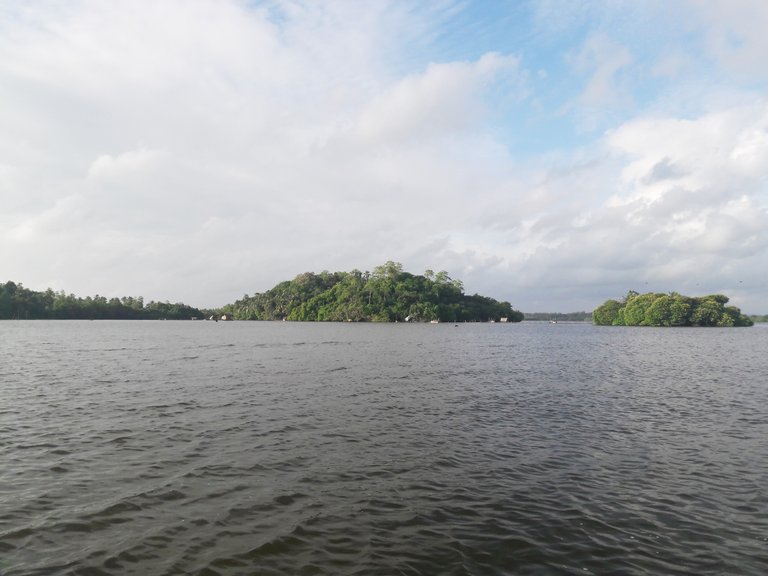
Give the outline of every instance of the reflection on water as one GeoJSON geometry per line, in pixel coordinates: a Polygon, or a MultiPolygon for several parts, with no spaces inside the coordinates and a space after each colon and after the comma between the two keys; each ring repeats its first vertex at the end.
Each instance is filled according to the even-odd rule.
{"type": "Polygon", "coordinates": [[[602,328],[584,324],[349,325],[344,323],[60,322],[0,322],[0,570],[7,574],[201,574],[766,574],[768,563],[768,395],[765,382],[768,329],[652,329],[602,328]]]}

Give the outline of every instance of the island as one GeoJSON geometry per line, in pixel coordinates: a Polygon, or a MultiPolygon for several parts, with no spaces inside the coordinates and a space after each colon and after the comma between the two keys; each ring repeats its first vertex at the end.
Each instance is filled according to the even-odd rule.
{"type": "Polygon", "coordinates": [[[290,280],[281,282],[266,292],[253,294],[223,307],[220,312],[230,314],[236,320],[336,321],[359,322],[521,322],[524,314],[513,309],[509,302],[501,302],[486,296],[464,294],[462,281],[451,278],[444,270],[436,273],[430,270],[418,275],[403,271],[402,264],[389,261],[370,272],[355,270],[348,272],[305,272],[290,280]]]}
{"type": "Polygon", "coordinates": [[[753,326],[753,320],[742,313],[738,307],[725,305],[730,301],[726,295],[718,294],[696,297],[685,296],[675,292],[666,293],[649,293],[641,294],[630,290],[622,300],[609,299],[593,311],[593,323],[597,325],[632,326],[662,326],[666,327],[679,326],[730,327],[753,326]]]}

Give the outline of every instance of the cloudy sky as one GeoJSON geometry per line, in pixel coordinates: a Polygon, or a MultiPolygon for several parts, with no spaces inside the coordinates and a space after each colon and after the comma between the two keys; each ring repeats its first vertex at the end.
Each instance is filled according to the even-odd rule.
{"type": "Polygon", "coordinates": [[[768,313],[768,2],[757,0],[451,1],[189,0],[0,0],[0,281],[13,280],[38,291],[49,287],[81,295],[134,296],[214,307],[307,271],[368,270],[391,259],[408,271],[443,270],[464,281],[466,291],[509,301],[524,312],[589,310],[626,290],[726,294],[747,313],[768,313]]]}

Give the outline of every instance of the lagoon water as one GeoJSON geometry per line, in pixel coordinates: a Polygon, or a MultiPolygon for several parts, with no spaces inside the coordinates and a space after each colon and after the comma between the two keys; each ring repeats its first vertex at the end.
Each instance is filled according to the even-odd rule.
{"type": "Polygon", "coordinates": [[[580,323],[463,324],[459,325],[62,321],[0,322],[0,573],[7,575],[278,575],[711,574],[764,576],[768,563],[768,326],[739,329],[674,329],[597,327],[580,323]]]}

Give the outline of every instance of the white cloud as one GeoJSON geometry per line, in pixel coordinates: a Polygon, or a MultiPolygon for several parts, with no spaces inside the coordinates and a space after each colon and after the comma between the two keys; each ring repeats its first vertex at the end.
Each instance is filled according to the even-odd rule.
{"type": "Polygon", "coordinates": [[[768,264],[768,179],[768,142],[754,134],[768,133],[767,102],[747,108],[723,111],[684,121],[665,118],[639,119],[621,126],[607,135],[607,145],[618,153],[617,172],[613,186],[618,192],[601,206],[588,207],[582,226],[553,228],[553,234],[562,240],[556,247],[558,254],[538,254],[537,266],[554,270],[557,261],[568,261],[570,268],[579,268],[578,262],[587,262],[600,268],[619,270],[626,265],[634,275],[636,289],[644,288],[636,284],[656,280],[655,289],[670,290],[681,287],[715,290],[724,286],[734,289],[737,280],[733,275],[734,266],[751,279],[752,289],[759,290],[761,272],[768,264]],[[749,154],[740,156],[741,149],[749,150],[749,154]]]}
{"type": "MultiPolygon", "coordinates": [[[[36,288],[184,300],[197,305],[220,305],[306,270],[370,268],[392,258],[412,270],[443,269],[463,279],[467,289],[505,299],[527,309],[587,309],[646,281],[658,288],[683,290],[694,277],[714,289],[730,287],[728,275],[739,271],[745,284],[766,266],[766,175],[768,171],[768,108],[763,94],[726,81],[729,98],[709,99],[691,89],[669,106],[663,101],[641,106],[636,96],[639,72],[683,82],[696,65],[696,55],[676,41],[666,43],[661,61],[639,54],[639,46],[609,28],[622,10],[612,9],[599,26],[588,26],[601,6],[574,10],[580,26],[549,58],[561,62],[566,53],[580,83],[559,96],[530,95],[549,116],[569,103],[586,127],[613,129],[570,150],[553,137],[552,152],[516,158],[506,145],[506,135],[527,125],[528,118],[509,119],[510,110],[531,90],[524,43],[515,52],[482,50],[461,59],[428,61],[408,51],[441,35],[435,24],[460,14],[461,5],[417,10],[409,3],[268,2],[254,7],[238,1],[41,1],[0,7],[0,202],[0,262],[7,277],[36,288]]],[[[748,66],[762,70],[755,56],[762,44],[744,12],[715,21],[724,4],[698,9],[694,11],[723,69],[736,69],[735,56],[715,41],[719,34],[736,34],[748,66]]],[[[636,11],[621,31],[652,20],[636,11]]],[[[757,307],[759,298],[745,288],[739,298],[757,307]]],[[[547,65],[549,87],[561,81],[547,65]]],[[[568,17],[553,24],[569,32],[568,17]]]]}
{"type": "Polygon", "coordinates": [[[768,78],[768,71],[765,65],[765,56],[768,52],[768,36],[765,32],[768,27],[768,4],[762,0],[711,0],[707,2],[687,0],[691,17],[702,25],[707,38],[707,47],[710,53],[724,70],[748,82],[765,82],[768,78]]]}
{"type": "Polygon", "coordinates": [[[693,66],[693,60],[681,50],[673,50],[663,54],[651,67],[651,72],[652,76],[666,78],[673,80],[677,79],[687,70],[693,66]]]}
{"type": "Polygon", "coordinates": [[[691,190],[717,189],[719,197],[726,200],[747,190],[756,193],[764,183],[768,168],[768,104],[764,101],[752,106],[715,112],[692,120],[669,119],[639,119],[628,123],[610,133],[608,139],[613,148],[629,156],[630,161],[623,170],[623,184],[634,191],[628,198],[633,199],[639,195],[654,200],[671,188],[682,186],[691,190]],[[652,178],[653,174],[662,164],[673,170],[674,178],[652,178]]]}
{"type": "Polygon", "coordinates": [[[149,150],[141,147],[140,149],[116,155],[104,154],[92,162],[88,169],[86,178],[90,181],[98,184],[122,182],[151,169],[152,165],[161,159],[163,152],[159,150],[149,150]]]}
{"type": "Polygon", "coordinates": [[[767,100],[749,106],[718,111],[687,120],[672,118],[638,118],[607,133],[603,148],[593,148],[591,161],[563,158],[542,173],[525,172],[529,187],[521,207],[497,212],[493,234],[470,229],[464,238],[454,234],[454,251],[469,260],[495,255],[502,258],[479,271],[466,264],[466,278],[501,288],[498,271],[504,269],[507,283],[516,286],[512,293],[529,293],[527,309],[547,310],[547,302],[553,299],[572,301],[570,309],[589,308],[589,301],[621,296],[627,289],[666,291],[676,290],[688,293],[727,292],[737,304],[753,311],[760,310],[764,271],[768,265],[768,144],[763,137],[768,133],[767,100]]]}
{"type": "Polygon", "coordinates": [[[408,76],[378,95],[363,109],[358,121],[358,130],[364,139],[378,142],[411,138],[417,139],[439,137],[477,127],[484,117],[481,92],[500,74],[514,74],[518,64],[517,58],[490,53],[480,58],[477,62],[463,62],[431,65],[423,74],[408,76]]]}
{"type": "Polygon", "coordinates": [[[623,103],[627,97],[618,83],[617,76],[623,69],[632,63],[632,58],[628,49],[610,38],[602,34],[598,34],[591,37],[585,42],[581,49],[573,58],[573,65],[577,72],[590,75],[585,87],[580,97],[581,104],[591,108],[596,107],[615,106],[623,103]]]}
{"type": "Polygon", "coordinates": [[[605,33],[599,32],[588,37],[578,49],[565,55],[572,72],[583,85],[577,96],[566,105],[575,116],[577,125],[583,130],[593,131],[599,128],[617,112],[633,104],[629,89],[624,80],[626,70],[633,64],[633,57],[628,48],[613,39],[605,33]]]}

